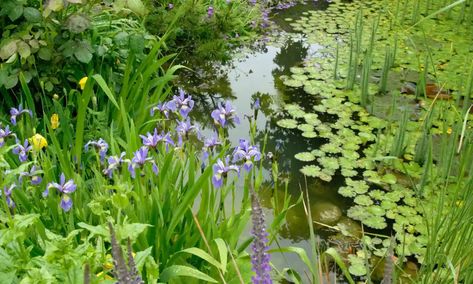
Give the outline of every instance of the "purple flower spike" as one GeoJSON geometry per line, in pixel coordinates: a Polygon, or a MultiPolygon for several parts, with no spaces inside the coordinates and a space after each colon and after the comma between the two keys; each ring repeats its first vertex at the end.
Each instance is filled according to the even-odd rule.
{"type": "MultiPolygon", "coordinates": [[[[5,196],[5,197],[8,207],[13,208],[15,207],[15,204],[11,196],[13,189],[17,186],[14,184],[13,183],[10,187],[4,186],[3,192],[5,196]]],[[[0,197],[1,195],[1,190],[0,192],[0,197]]]]}
{"type": "Polygon", "coordinates": [[[13,153],[19,156],[19,160],[23,163],[23,162],[27,161],[28,157],[28,151],[29,153],[32,149],[32,147],[29,143],[27,139],[26,138],[23,145],[19,144],[12,150],[13,153]]]}
{"type": "Polygon", "coordinates": [[[266,231],[264,214],[261,206],[254,190],[252,189],[251,197],[252,211],[252,221],[253,225],[252,232],[254,238],[253,242],[251,246],[252,250],[251,260],[252,264],[252,270],[257,274],[252,277],[252,283],[257,284],[268,284],[272,283],[269,272],[271,271],[270,262],[270,257],[267,251],[268,249],[267,244],[268,240],[267,237],[268,235],[266,231]]]}
{"type": "Polygon", "coordinates": [[[207,12],[207,17],[210,18],[214,15],[214,10],[213,6],[209,6],[207,12]]]}
{"type": "Polygon", "coordinates": [[[230,102],[226,100],[225,105],[226,106],[220,105],[216,110],[212,111],[211,116],[214,120],[214,123],[224,128],[226,127],[227,123],[231,121],[236,124],[239,124],[240,122],[239,118],[236,114],[236,110],[232,107],[230,102]]]}
{"type": "Polygon", "coordinates": [[[108,150],[109,146],[107,142],[101,138],[100,139],[96,141],[92,140],[87,142],[84,147],[86,151],[88,151],[90,146],[94,146],[94,147],[98,152],[99,150],[100,162],[103,163],[106,154],[108,150]]]}
{"type": "Polygon", "coordinates": [[[175,104],[176,110],[179,110],[179,112],[183,118],[187,118],[188,115],[193,108],[194,104],[194,101],[192,100],[192,96],[186,96],[185,92],[181,89],[179,89],[179,96],[173,96],[173,98],[172,102],[175,104]]]}
{"type": "Polygon", "coordinates": [[[248,141],[244,139],[240,139],[240,144],[235,149],[233,155],[233,162],[242,161],[243,159],[244,163],[243,167],[246,171],[250,171],[253,165],[254,160],[255,161],[259,161],[261,158],[261,154],[259,150],[256,146],[251,146],[249,142],[250,141],[248,141]]]}
{"type": "Polygon", "coordinates": [[[24,113],[27,113],[31,116],[29,117],[33,117],[33,114],[31,110],[27,109],[23,109],[22,105],[20,104],[18,108],[12,108],[10,109],[10,113],[11,117],[10,120],[13,125],[16,125],[17,123],[17,117],[24,113]]]}
{"type": "Polygon", "coordinates": [[[5,138],[12,136],[16,137],[16,135],[11,131],[10,130],[8,124],[4,129],[0,128],[0,147],[3,147],[5,143],[5,138]]]}
{"type": "Polygon", "coordinates": [[[253,110],[259,110],[261,106],[260,105],[260,99],[258,98],[256,98],[251,107],[252,107],[253,110]]]}
{"type": "Polygon", "coordinates": [[[146,163],[151,163],[152,165],[153,172],[157,175],[158,173],[158,169],[156,164],[151,157],[148,157],[148,153],[149,149],[147,147],[143,146],[135,152],[134,156],[129,164],[128,169],[133,179],[137,176],[135,170],[138,166],[139,168],[143,167],[146,163]]]}
{"type": "Polygon", "coordinates": [[[49,191],[51,188],[55,188],[62,194],[60,206],[66,212],[67,212],[71,209],[72,205],[72,201],[69,195],[70,194],[74,192],[78,186],[74,183],[73,179],[69,179],[66,183],[66,179],[64,173],[62,173],[60,177],[60,183],[52,182],[48,183],[46,187],[46,190],[42,193],[43,197],[47,197],[49,195],[49,191]]]}
{"type": "Polygon", "coordinates": [[[226,178],[228,174],[229,171],[236,171],[239,175],[239,167],[235,165],[231,165],[229,162],[229,157],[226,157],[225,162],[225,163],[220,159],[218,159],[216,163],[213,166],[213,173],[212,182],[215,187],[218,188],[222,187],[224,178],[226,178]]]}
{"type": "Polygon", "coordinates": [[[110,179],[113,177],[113,171],[119,169],[122,163],[124,162],[123,157],[125,156],[125,152],[122,152],[120,156],[110,156],[108,159],[108,166],[107,168],[103,170],[103,173],[107,175],[110,179]]]}
{"type": "Polygon", "coordinates": [[[29,172],[21,172],[19,175],[19,182],[21,183],[23,178],[26,177],[32,178],[31,179],[31,183],[32,185],[36,185],[40,184],[42,180],[41,176],[39,176],[41,172],[41,168],[37,167],[34,165],[33,165],[30,170],[29,172]]]}

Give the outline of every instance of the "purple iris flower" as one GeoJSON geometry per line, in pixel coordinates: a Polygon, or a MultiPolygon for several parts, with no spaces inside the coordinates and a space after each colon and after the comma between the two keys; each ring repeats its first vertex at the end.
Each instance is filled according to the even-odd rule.
{"type": "Polygon", "coordinates": [[[156,148],[159,142],[165,142],[166,144],[166,149],[168,149],[168,145],[174,145],[174,141],[171,138],[169,133],[165,133],[163,132],[162,131],[160,135],[158,135],[158,131],[156,127],[153,134],[147,133],[145,137],[145,135],[139,135],[141,136],[143,145],[148,147],[151,148],[156,148]]]}
{"type": "Polygon", "coordinates": [[[243,168],[247,171],[250,171],[253,165],[253,161],[259,161],[261,158],[261,154],[259,150],[256,146],[251,146],[248,140],[242,139],[240,139],[240,141],[239,146],[236,147],[233,153],[233,162],[237,162],[243,160],[244,162],[243,168]]]}
{"type": "Polygon", "coordinates": [[[119,169],[121,165],[124,161],[123,157],[125,156],[125,152],[123,152],[119,155],[121,156],[110,156],[108,159],[108,167],[102,171],[104,172],[103,173],[107,175],[110,179],[113,177],[113,171],[119,169]]]}
{"type": "MultiPolygon", "coordinates": [[[[10,187],[4,186],[3,192],[5,196],[5,197],[8,207],[13,208],[15,207],[15,204],[11,196],[13,189],[17,186],[14,184],[13,183],[10,187]]],[[[1,190],[0,192],[0,197],[1,195],[1,190]]]]}
{"type": "Polygon", "coordinates": [[[211,113],[211,116],[214,120],[215,125],[219,125],[224,128],[227,124],[227,122],[232,121],[236,124],[239,124],[240,122],[239,118],[236,114],[236,110],[232,107],[230,102],[226,100],[225,105],[221,105],[211,113]]]}
{"type": "Polygon", "coordinates": [[[10,113],[11,117],[10,120],[13,125],[16,125],[17,123],[17,117],[24,113],[27,113],[31,116],[29,117],[33,117],[33,114],[31,110],[27,109],[23,109],[22,105],[20,104],[18,108],[18,109],[13,107],[10,109],[10,113]]]}
{"type": "Polygon", "coordinates": [[[52,188],[56,188],[62,195],[60,205],[62,209],[66,212],[68,212],[71,208],[73,204],[72,200],[69,195],[70,194],[74,192],[78,186],[74,183],[73,179],[69,179],[66,183],[66,179],[64,173],[61,173],[60,179],[60,183],[52,182],[48,183],[46,187],[46,190],[42,193],[43,197],[47,197],[49,194],[49,190],[52,188]]]}
{"type": "Polygon", "coordinates": [[[179,89],[179,96],[173,96],[173,100],[172,100],[179,112],[183,118],[187,118],[188,114],[192,110],[194,105],[194,101],[192,100],[192,96],[186,96],[185,92],[181,89],[179,89]]]}
{"type": "Polygon", "coordinates": [[[239,175],[239,167],[235,165],[231,165],[229,162],[229,157],[227,156],[224,163],[221,159],[218,159],[216,163],[213,166],[213,174],[212,181],[213,185],[217,188],[219,188],[223,185],[223,181],[226,176],[227,176],[229,171],[236,171],[239,175]]]}
{"type": "Polygon", "coordinates": [[[204,147],[208,149],[211,148],[213,148],[219,145],[222,145],[222,142],[220,141],[219,140],[218,134],[215,133],[211,138],[205,139],[204,143],[204,147]]]}
{"type": "Polygon", "coordinates": [[[33,165],[30,170],[29,172],[21,172],[19,175],[19,181],[21,184],[23,177],[27,177],[31,178],[31,184],[33,185],[37,185],[41,183],[42,179],[40,175],[41,171],[41,168],[37,167],[34,165],[33,165]]]}
{"type": "Polygon", "coordinates": [[[268,240],[267,238],[268,234],[266,230],[264,213],[261,206],[256,193],[252,189],[251,198],[252,211],[251,211],[253,227],[252,228],[252,232],[254,239],[251,246],[252,250],[251,260],[252,264],[252,270],[257,274],[252,277],[252,283],[259,284],[268,284],[272,283],[269,272],[271,271],[270,262],[270,257],[267,251],[268,249],[267,244],[268,240]]]}
{"type": "Polygon", "coordinates": [[[151,116],[154,116],[155,112],[158,111],[164,114],[166,118],[170,118],[169,117],[170,112],[172,112],[176,111],[176,105],[174,101],[170,101],[168,102],[160,103],[154,107],[151,108],[150,113],[151,116]]]}
{"type": "Polygon", "coordinates": [[[196,128],[193,124],[192,126],[188,117],[186,120],[182,121],[177,121],[178,124],[176,128],[177,133],[182,137],[186,137],[187,138],[189,133],[196,130],[196,128]]]}
{"type": "Polygon", "coordinates": [[[148,157],[148,153],[149,149],[145,146],[143,146],[135,152],[134,156],[129,164],[128,169],[133,179],[136,175],[135,168],[139,167],[143,167],[146,163],[151,163],[152,165],[152,169],[156,176],[158,173],[158,168],[156,164],[151,157],[148,157]]]}
{"type": "Polygon", "coordinates": [[[259,110],[261,106],[260,105],[260,99],[258,98],[257,97],[251,105],[251,108],[254,110],[259,110]]]}
{"type": "Polygon", "coordinates": [[[5,138],[12,136],[16,137],[16,135],[11,131],[10,130],[8,124],[4,129],[0,128],[0,147],[2,147],[5,143],[5,138]]]}
{"type": "Polygon", "coordinates": [[[94,140],[88,141],[85,145],[84,147],[87,152],[89,150],[89,146],[93,146],[97,151],[99,151],[100,158],[100,162],[103,163],[106,154],[108,150],[109,146],[107,142],[101,138],[100,139],[96,141],[94,140]]]}
{"type": "Polygon", "coordinates": [[[207,12],[208,19],[209,18],[211,18],[214,14],[214,10],[213,6],[209,6],[207,12]]]}
{"type": "Polygon", "coordinates": [[[19,144],[12,150],[13,153],[19,156],[19,158],[20,162],[24,162],[27,161],[28,157],[28,151],[29,153],[32,149],[32,147],[29,143],[27,139],[26,138],[23,145],[19,144]]]}
{"type": "Polygon", "coordinates": [[[171,9],[170,10],[174,8],[174,5],[171,3],[169,3],[167,7],[169,8],[167,9],[171,9]]]}

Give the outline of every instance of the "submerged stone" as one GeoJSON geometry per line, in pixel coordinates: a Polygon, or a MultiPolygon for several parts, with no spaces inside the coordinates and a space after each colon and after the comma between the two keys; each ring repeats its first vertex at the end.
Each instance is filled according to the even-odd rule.
{"type": "Polygon", "coordinates": [[[328,225],[335,225],[337,222],[342,216],[342,212],[340,208],[336,205],[332,203],[328,202],[317,202],[311,206],[311,211],[312,219],[317,222],[328,225]]]}

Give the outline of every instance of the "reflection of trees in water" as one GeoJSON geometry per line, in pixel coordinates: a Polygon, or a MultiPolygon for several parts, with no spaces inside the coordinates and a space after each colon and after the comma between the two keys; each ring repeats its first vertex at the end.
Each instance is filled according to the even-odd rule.
{"type": "Polygon", "coordinates": [[[308,53],[308,46],[304,46],[303,41],[293,41],[292,39],[288,39],[284,46],[282,46],[280,50],[276,55],[273,61],[275,63],[280,67],[273,70],[272,74],[275,79],[279,78],[282,75],[290,75],[290,68],[295,66],[302,62],[306,57],[308,53]]]}

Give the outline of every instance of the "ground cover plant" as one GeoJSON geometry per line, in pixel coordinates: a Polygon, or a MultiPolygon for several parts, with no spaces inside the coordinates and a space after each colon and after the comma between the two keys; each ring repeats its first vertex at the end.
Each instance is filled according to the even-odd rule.
{"type": "MultiPolygon", "coordinates": [[[[294,7],[297,1],[97,1],[63,0],[34,1],[10,0],[0,3],[1,38],[0,43],[0,255],[0,283],[256,283],[323,283],[337,279],[351,283],[469,283],[473,280],[471,250],[473,195],[473,144],[471,95],[473,84],[473,51],[469,47],[473,9],[472,1],[335,1],[324,6],[327,10],[303,12],[301,19],[286,18],[291,27],[322,47],[299,64],[273,73],[287,97],[297,93],[302,100],[271,104],[270,96],[258,93],[245,103],[251,106],[249,114],[240,113],[231,101],[207,92],[203,98],[181,88],[176,73],[196,67],[177,64],[192,62],[187,55],[196,55],[202,59],[226,59],[232,47],[256,40],[257,33],[263,34],[260,44],[270,40],[270,7],[276,10],[294,7]],[[314,182],[332,189],[351,202],[347,212],[313,194],[308,184],[314,182]],[[282,246],[280,237],[289,226],[301,226],[310,252],[294,244],[282,246]],[[302,175],[295,195],[290,196],[288,179],[282,171],[289,154],[303,165],[292,169],[302,175]],[[304,266],[286,261],[287,267],[281,269],[270,260],[290,254],[296,254],[304,266]],[[280,145],[275,133],[288,139],[300,138],[308,149],[280,145]],[[248,120],[248,132],[232,143],[231,133],[248,120]],[[262,113],[269,119],[264,130],[258,129],[258,117],[262,113]],[[331,231],[325,245],[318,233],[331,231]],[[268,110],[280,103],[279,113],[268,110]]],[[[291,54],[279,54],[279,61],[291,54]]]]}

